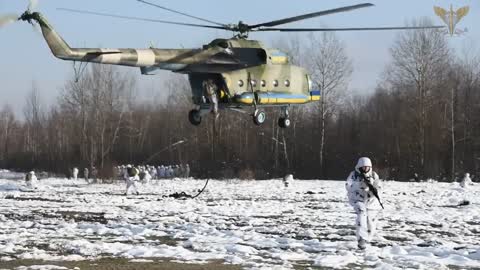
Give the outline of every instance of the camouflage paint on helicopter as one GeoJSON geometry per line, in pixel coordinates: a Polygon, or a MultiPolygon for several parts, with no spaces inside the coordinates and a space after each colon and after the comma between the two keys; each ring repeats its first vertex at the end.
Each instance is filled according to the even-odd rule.
{"type": "Polygon", "coordinates": [[[222,108],[232,108],[251,107],[254,103],[258,105],[278,105],[301,104],[320,100],[320,91],[311,91],[311,83],[305,69],[289,64],[288,55],[276,49],[267,49],[258,41],[236,38],[215,40],[201,49],[112,49],[90,48],[71,48],[40,13],[35,12],[23,17],[24,20],[34,19],[40,26],[44,37],[54,56],[60,59],[64,60],[139,67],[143,75],[154,75],[159,70],[169,70],[175,72],[188,74],[192,89],[194,103],[200,106],[204,105],[202,82],[207,78],[214,78],[217,84],[222,86],[220,95],[222,108]]]}
{"type": "Polygon", "coordinates": [[[370,3],[366,3],[315,12],[254,25],[249,25],[240,21],[238,24],[224,24],[186,14],[143,0],[136,1],[208,23],[210,25],[167,21],[115,15],[95,12],[66,9],[66,11],[127,19],[195,27],[221,29],[237,33],[235,37],[230,39],[217,39],[199,49],[113,49],[91,48],[71,48],[60,36],[40,13],[31,11],[32,5],[17,19],[30,22],[35,21],[40,25],[44,37],[54,56],[64,60],[139,67],[143,75],[153,75],[159,70],[167,70],[188,75],[192,91],[193,102],[197,107],[189,113],[189,119],[192,124],[199,125],[203,117],[210,112],[210,106],[204,92],[204,82],[211,81],[215,83],[220,109],[235,109],[254,108],[253,119],[258,126],[265,122],[266,114],[262,107],[267,106],[279,106],[282,113],[278,122],[280,127],[285,128],[291,126],[288,110],[291,105],[307,103],[320,100],[320,91],[314,91],[307,71],[300,67],[291,65],[286,54],[276,49],[268,49],[259,41],[247,39],[249,32],[256,31],[302,32],[333,31],[396,30],[431,28],[443,28],[443,26],[421,27],[384,27],[362,28],[273,28],[276,26],[311,18],[374,6],[370,3]]]}

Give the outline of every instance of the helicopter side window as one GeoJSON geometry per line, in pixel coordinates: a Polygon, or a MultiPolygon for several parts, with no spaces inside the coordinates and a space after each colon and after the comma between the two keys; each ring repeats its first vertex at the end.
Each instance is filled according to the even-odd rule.
{"type": "Polygon", "coordinates": [[[238,86],[241,87],[245,86],[244,85],[244,84],[243,80],[239,80],[238,82],[238,86]]]}
{"type": "Polygon", "coordinates": [[[255,80],[251,80],[251,83],[252,87],[256,87],[257,83],[257,81],[255,80]]]}
{"type": "Polygon", "coordinates": [[[285,80],[285,85],[286,87],[290,87],[290,81],[289,80],[285,80]]]}
{"type": "Polygon", "coordinates": [[[278,80],[274,80],[273,82],[273,86],[276,87],[278,87],[279,83],[278,84],[278,80]]]}
{"type": "Polygon", "coordinates": [[[266,87],[266,81],[265,80],[261,80],[261,85],[262,87],[266,87]]]}

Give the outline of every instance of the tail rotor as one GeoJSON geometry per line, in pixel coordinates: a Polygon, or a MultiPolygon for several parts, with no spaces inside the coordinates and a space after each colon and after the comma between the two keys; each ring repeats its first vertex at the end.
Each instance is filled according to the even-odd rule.
{"type": "Polygon", "coordinates": [[[0,28],[4,27],[10,24],[20,20],[28,22],[34,26],[35,26],[33,14],[34,14],[33,9],[34,11],[38,4],[38,0],[29,0],[29,4],[26,11],[22,14],[21,15],[17,14],[10,14],[0,15],[0,28]]]}

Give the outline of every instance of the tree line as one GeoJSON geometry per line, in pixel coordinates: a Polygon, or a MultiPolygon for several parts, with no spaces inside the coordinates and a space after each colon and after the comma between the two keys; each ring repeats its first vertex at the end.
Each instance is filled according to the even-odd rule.
{"type": "MultiPolygon", "coordinates": [[[[268,121],[261,127],[254,126],[249,115],[236,112],[222,112],[217,122],[210,116],[198,127],[191,126],[187,119],[191,96],[187,77],[173,75],[158,91],[169,93],[165,100],[138,101],[136,97],[138,85],[134,76],[113,66],[91,65],[77,83],[73,77],[66,82],[54,105],[43,107],[40,96],[42,91],[34,85],[26,98],[23,121],[18,119],[9,105],[5,105],[0,112],[0,167],[21,170],[44,170],[60,174],[68,172],[68,168],[97,166],[102,177],[110,177],[116,164],[190,164],[193,176],[219,178],[251,178],[262,179],[279,177],[292,172],[296,178],[313,179],[344,179],[360,156],[372,157],[375,169],[384,179],[409,180],[416,174],[422,179],[432,178],[440,180],[451,181],[465,172],[480,173],[480,58],[475,49],[454,49],[448,42],[448,37],[439,31],[426,29],[399,33],[390,48],[391,61],[380,75],[381,79],[372,94],[352,94],[348,85],[353,69],[343,43],[332,33],[313,35],[306,39],[294,38],[276,41],[274,45],[289,52],[293,63],[303,66],[310,72],[314,86],[322,92],[321,102],[291,108],[292,127],[288,129],[280,129],[276,123],[281,111],[277,109],[267,109],[268,121]]],[[[423,25],[429,23],[421,21],[413,25],[423,25]]]]}

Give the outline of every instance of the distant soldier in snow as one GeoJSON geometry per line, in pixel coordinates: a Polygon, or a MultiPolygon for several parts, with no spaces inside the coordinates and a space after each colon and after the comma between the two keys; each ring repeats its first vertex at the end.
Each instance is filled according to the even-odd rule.
{"type": "Polygon", "coordinates": [[[38,181],[34,171],[30,171],[30,172],[26,174],[25,178],[26,184],[27,187],[33,189],[37,187],[38,181]]]}
{"type": "Polygon", "coordinates": [[[145,170],[144,172],[144,176],[142,180],[142,183],[147,184],[149,184],[150,183],[152,178],[148,170],[145,170]]]}
{"type": "Polygon", "coordinates": [[[74,181],[75,180],[79,179],[78,178],[78,171],[79,173],[78,168],[74,167],[72,173],[74,181]]]}
{"type": "Polygon", "coordinates": [[[180,166],[178,165],[174,165],[176,166],[172,169],[174,170],[173,176],[179,178],[177,177],[181,177],[181,173],[180,166]]]}
{"type": "Polygon", "coordinates": [[[347,193],[350,205],[353,207],[357,216],[356,221],[356,234],[358,242],[358,247],[361,249],[365,249],[368,242],[372,240],[376,230],[376,217],[379,211],[379,207],[381,204],[378,195],[380,188],[380,183],[379,176],[372,170],[372,163],[370,159],[366,157],[363,157],[359,159],[354,171],[351,172],[347,179],[346,185],[347,193]]]}
{"type": "Polygon", "coordinates": [[[190,177],[190,167],[188,163],[185,168],[185,177],[188,178],[190,177]]]}
{"type": "Polygon", "coordinates": [[[186,177],[185,174],[185,166],[184,164],[180,164],[179,173],[181,178],[185,178],[186,177]]]}
{"type": "Polygon", "coordinates": [[[283,181],[282,181],[284,185],[286,188],[293,183],[293,175],[291,174],[287,174],[283,179],[283,181]]]}
{"type": "Polygon", "coordinates": [[[173,170],[172,170],[170,165],[168,166],[166,166],[165,169],[165,178],[167,178],[167,179],[171,178],[173,174],[173,170]]]}
{"type": "Polygon", "coordinates": [[[98,179],[97,181],[98,172],[97,168],[94,166],[92,166],[91,173],[92,179],[92,183],[97,183],[98,179]]]}
{"type": "Polygon", "coordinates": [[[139,175],[138,177],[139,172],[138,169],[128,164],[125,176],[126,186],[126,191],[125,195],[128,195],[131,188],[133,189],[133,193],[137,195],[139,195],[138,188],[137,190],[136,182],[140,180],[139,175]]]}
{"type": "Polygon", "coordinates": [[[157,172],[158,170],[158,178],[161,179],[165,178],[165,168],[162,164],[160,167],[159,165],[157,172]]]}
{"type": "Polygon", "coordinates": [[[460,183],[460,186],[463,188],[467,188],[468,186],[473,184],[469,173],[466,173],[464,177],[460,183]]]}
{"type": "Polygon", "coordinates": [[[87,183],[89,183],[89,172],[88,168],[85,168],[84,171],[84,178],[87,183]]]}
{"type": "Polygon", "coordinates": [[[157,179],[157,171],[155,167],[156,166],[151,166],[149,170],[150,174],[152,179],[157,179]]]}

